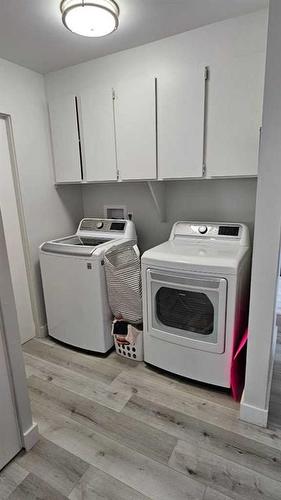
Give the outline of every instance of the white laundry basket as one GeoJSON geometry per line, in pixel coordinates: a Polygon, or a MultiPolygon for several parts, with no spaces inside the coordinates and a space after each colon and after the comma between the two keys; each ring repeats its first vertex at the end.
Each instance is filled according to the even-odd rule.
{"type": "Polygon", "coordinates": [[[116,352],[119,355],[123,357],[137,361],[143,361],[144,359],[143,337],[143,333],[141,330],[138,335],[134,344],[126,345],[119,343],[115,336],[114,335],[114,340],[116,352]]]}

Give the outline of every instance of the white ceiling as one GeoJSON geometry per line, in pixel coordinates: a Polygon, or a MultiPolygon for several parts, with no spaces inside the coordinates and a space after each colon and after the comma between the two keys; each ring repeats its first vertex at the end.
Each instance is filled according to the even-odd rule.
{"type": "Polygon", "coordinates": [[[245,14],[268,6],[268,0],[117,0],[120,7],[120,27],[114,34],[98,39],[85,38],[71,33],[62,26],[59,7],[60,0],[0,0],[0,57],[4,58],[42,73],[46,73],[55,70],[149,42],[215,22],[245,14]]]}

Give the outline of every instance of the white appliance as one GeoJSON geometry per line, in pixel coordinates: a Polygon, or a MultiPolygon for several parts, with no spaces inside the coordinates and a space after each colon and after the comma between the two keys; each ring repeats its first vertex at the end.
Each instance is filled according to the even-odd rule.
{"type": "Polygon", "coordinates": [[[221,223],[177,222],[173,227],[169,241],[147,251],[142,258],[143,299],[144,303],[144,358],[146,362],[171,372],[200,381],[224,387],[230,387],[230,376],[233,351],[247,320],[249,291],[250,260],[251,256],[248,229],[244,224],[221,223]]]}
{"type": "Polygon", "coordinates": [[[47,316],[49,335],[57,339],[73,346],[105,354],[113,346],[113,339],[111,333],[112,315],[108,304],[105,279],[103,256],[108,249],[122,243],[126,240],[131,240],[136,243],[136,233],[134,223],[128,220],[84,218],[80,223],[75,235],[43,243],[40,247],[40,262],[44,294],[47,316]]]}

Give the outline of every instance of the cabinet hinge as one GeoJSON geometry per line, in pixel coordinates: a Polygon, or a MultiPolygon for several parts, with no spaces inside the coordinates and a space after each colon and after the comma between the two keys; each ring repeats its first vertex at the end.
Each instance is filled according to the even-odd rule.
{"type": "Polygon", "coordinates": [[[116,94],[114,89],[112,89],[112,99],[115,100],[116,98],[116,94]]]}
{"type": "Polygon", "coordinates": [[[260,154],[261,143],[262,133],[262,126],[259,127],[259,131],[258,146],[258,153],[260,154]]]}
{"type": "Polygon", "coordinates": [[[203,163],[202,166],[202,175],[205,176],[206,174],[206,163],[203,163]]]}
{"type": "Polygon", "coordinates": [[[209,69],[210,68],[206,67],[205,66],[204,75],[205,80],[209,80],[209,69]]]}
{"type": "Polygon", "coordinates": [[[117,170],[117,180],[121,179],[120,178],[120,172],[118,168],[117,170]]]}

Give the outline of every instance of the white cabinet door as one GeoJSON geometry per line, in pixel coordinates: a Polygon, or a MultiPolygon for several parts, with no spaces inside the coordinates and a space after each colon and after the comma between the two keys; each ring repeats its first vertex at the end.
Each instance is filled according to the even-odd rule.
{"type": "Polygon", "coordinates": [[[155,91],[155,79],[152,77],[144,77],[135,80],[125,81],[118,84],[115,88],[115,109],[116,131],[117,159],[117,164],[121,180],[156,179],[156,114],[155,91]]]}
{"type": "Polygon", "coordinates": [[[114,119],[112,88],[108,86],[102,87],[83,92],[81,95],[81,112],[80,117],[81,131],[83,139],[84,161],[85,173],[87,181],[109,181],[117,179],[117,172],[115,142],[114,119]]]}
{"type": "Polygon", "coordinates": [[[262,122],[262,115],[265,63],[265,53],[256,53],[243,58],[239,58],[216,65],[210,67],[208,103],[207,150],[206,160],[208,176],[246,176],[257,175],[260,129],[262,122]]]}
{"type": "Polygon", "coordinates": [[[78,97],[71,95],[65,95],[49,103],[50,120],[51,124],[52,140],[55,168],[55,174],[56,182],[74,182],[81,181],[83,177],[82,165],[80,155],[79,130],[78,119],[78,97]]]}
{"type": "Polygon", "coordinates": [[[3,328],[3,324],[0,315],[0,399],[1,403],[0,418],[0,470],[19,452],[22,447],[18,426],[16,412],[12,394],[11,377],[8,368],[8,363],[3,336],[4,333],[3,328]]]}
{"type": "Polygon", "coordinates": [[[172,72],[160,75],[157,79],[158,140],[158,174],[160,179],[192,177],[202,177],[203,167],[204,127],[205,83],[205,67],[196,68],[187,66],[184,71],[176,72],[172,72]]]}

